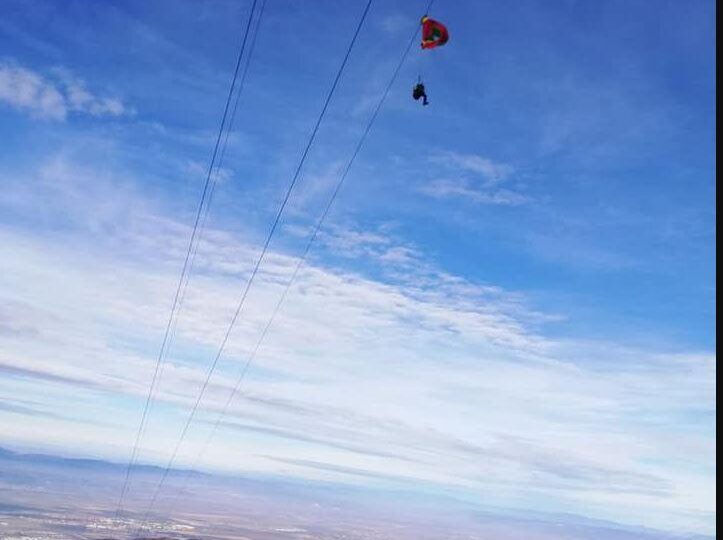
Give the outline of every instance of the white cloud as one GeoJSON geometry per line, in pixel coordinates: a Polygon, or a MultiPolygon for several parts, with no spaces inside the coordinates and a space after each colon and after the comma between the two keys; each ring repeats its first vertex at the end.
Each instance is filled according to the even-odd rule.
{"type": "Polygon", "coordinates": [[[16,67],[5,64],[0,64],[0,100],[4,101],[17,109],[24,110],[39,118],[57,120],[64,120],[67,114],[67,107],[65,98],[52,83],[48,82],[35,72],[21,67],[16,67]]]}
{"type": "MultiPolygon", "coordinates": [[[[715,438],[713,433],[715,356],[708,354],[671,354],[547,336],[541,326],[547,316],[527,309],[523,295],[448,274],[426,261],[423,253],[393,237],[388,230],[330,229],[326,244],[403,269],[391,282],[311,263],[302,271],[252,369],[243,393],[226,420],[236,428],[223,430],[203,461],[209,467],[276,472],[289,470],[301,476],[359,481],[362,472],[372,481],[401,476],[463,490],[492,504],[532,507],[547,504],[551,509],[684,529],[694,527],[691,511],[714,519],[715,438]]],[[[64,234],[7,227],[0,229],[0,241],[9,255],[0,259],[0,372],[0,392],[12,396],[37,395],[38,407],[83,420],[106,419],[114,425],[91,429],[56,418],[22,416],[20,409],[0,411],[2,438],[33,444],[52,442],[82,451],[89,449],[123,459],[131,442],[184,252],[188,227],[169,218],[114,175],[101,175],[61,157],[44,164],[32,177],[5,181],[1,196],[42,224],[48,214],[71,225],[64,234]]],[[[141,458],[163,460],[173,443],[238,300],[258,248],[240,231],[209,230],[201,247],[159,393],[141,458]]],[[[222,406],[296,262],[292,256],[272,250],[258,279],[203,403],[201,420],[209,421],[222,406]]],[[[188,463],[204,441],[206,423],[195,426],[181,456],[188,463]]]]}
{"type": "Polygon", "coordinates": [[[19,110],[27,112],[32,116],[40,119],[62,121],[66,119],[69,113],[87,114],[96,117],[117,117],[133,113],[119,98],[97,96],[88,91],[85,82],[73,76],[67,69],[59,68],[53,69],[47,77],[28,68],[6,62],[0,64],[0,100],[19,110]]]}
{"type": "Polygon", "coordinates": [[[475,188],[468,180],[444,178],[432,181],[423,186],[418,190],[422,193],[437,198],[461,198],[479,204],[484,204],[508,206],[517,206],[528,202],[529,198],[517,192],[507,189],[496,189],[492,190],[475,188]]]}
{"type": "Polygon", "coordinates": [[[474,154],[465,154],[449,151],[434,156],[429,160],[442,168],[442,173],[440,178],[431,181],[419,188],[419,192],[435,198],[460,198],[478,204],[510,206],[516,206],[529,202],[529,197],[520,192],[512,183],[516,171],[514,167],[505,163],[496,162],[488,158],[474,154]],[[502,183],[507,186],[501,188],[502,183]]]}
{"type": "Polygon", "coordinates": [[[487,185],[494,185],[508,180],[515,170],[511,165],[503,163],[496,162],[490,159],[474,154],[463,154],[455,152],[447,152],[433,158],[433,161],[453,168],[457,168],[467,172],[471,172],[479,175],[485,179],[487,185]]]}

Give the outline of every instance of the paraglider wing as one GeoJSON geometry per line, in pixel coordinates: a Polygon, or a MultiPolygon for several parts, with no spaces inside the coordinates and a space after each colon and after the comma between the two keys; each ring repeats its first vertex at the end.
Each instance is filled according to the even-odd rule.
{"type": "Polygon", "coordinates": [[[447,29],[444,25],[437,21],[424,16],[422,19],[422,41],[421,45],[423,49],[429,49],[443,45],[449,40],[449,34],[447,29]]]}

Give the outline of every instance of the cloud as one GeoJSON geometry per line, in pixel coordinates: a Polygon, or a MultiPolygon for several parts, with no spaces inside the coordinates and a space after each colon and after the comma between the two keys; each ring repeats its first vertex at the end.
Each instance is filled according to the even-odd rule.
{"type": "Polygon", "coordinates": [[[28,113],[33,117],[45,120],[64,121],[70,113],[84,114],[96,117],[118,117],[133,113],[119,98],[96,96],[88,90],[84,81],[72,75],[70,71],[64,68],[52,69],[47,77],[35,71],[9,62],[2,62],[0,66],[0,99],[15,109],[28,113]]]}
{"type": "MultiPolygon", "coordinates": [[[[187,161],[182,167],[183,172],[192,177],[201,178],[205,178],[208,172],[208,165],[195,161],[187,161]]],[[[217,184],[222,184],[227,182],[234,177],[235,171],[232,169],[225,167],[215,167],[213,173],[213,178],[217,184]]]]}
{"type": "MultiPolygon", "coordinates": [[[[371,230],[351,224],[327,229],[324,245],[372,263],[374,271],[338,268],[317,256],[301,273],[257,357],[215,443],[204,453],[203,465],[210,468],[278,473],[282,464],[299,465],[294,474],[315,479],[341,473],[348,477],[421,482],[458,490],[494,504],[533,508],[541,504],[605,518],[634,511],[631,520],[686,522],[685,512],[715,513],[713,483],[708,484],[715,461],[713,429],[715,356],[636,349],[613,343],[567,339],[545,333],[545,323],[556,315],[530,310],[523,294],[445,272],[387,226],[371,230]],[[395,270],[391,278],[377,275],[377,260],[395,270]]],[[[100,174],[91,166],[59,154],[22,176],[5,179],[0,205],[33,215],[33,227],[0,225],[0,241],[10,255],[0,260],[0,326],[1,392],[12,398],[36,395],[42,408],[82,419],[99,414],[115,419],[113,429],[81,430],[68,422],[36,416],[28,423],[0,422],[3,439],[33,444],[52,442],[125,459],[151,375],[190,229],[147,198],[119,171],[100,174]]],[[[202,242],[143,447],[142,461],[164,462],[231,317],[259,249],[249,232],[208,228],[202,242]]],[[[297,260],[272,246],[182,451],[179,464],[192,462],[236,381],[297,260]]]]}
{"type": "Polygon", "coordinates": [[[447,152],[433,158],[432,161],[447,166],[445,167],[456,168],[463,171],[474,173],[485,179],[487,185],[494,185],[508,180],[515,170],[512,166],[508,164],[495,162],[490,159],[474,154],[463,154],[455,152],[447,152]]]}
{"type": "Polygon", "coordinates": [[[438,199],[447,198],[461,198],[477,204],[516,206],[529,202],[530,198],[522,193],[511,184],[516,169],[509,164],[496,162],[488,158],[474,154],[465,154],[450,151],[434,155],[429,161],[441,168],[440,178],[427,183],[419,188],[419,192],[438,199]],[[507,183],[507,187],[500,186],[507,183]]]}
{"type": "Polygon", "coordinates": [[[406,459],[405,455],[382,451],[375,450],[364,444],[354,445],[318,437],[312,436],[292,430],[258,425],[246,424],[235,422],[222,422],[220,426],[244,432],[249,432],[274,437],[304,442],[316,445],[325,446],[340,449],[345,451],[378,457],[398,459],[406,459]]]}
{"type": "MultiPolygon", "coordinates": [[[[414,265],[417,272],[425,265],[420,252],[414,245],[394,236],[385,224],[373,230],[362,230],[353,226],[329,223],[319,235],[318,244],[336,255],[352,259],[374,260],[384,267],[400,269],[414,265]]],[[[303,234],[300,229],[295,234],[303,234]]]]}
{"type": "Polygon", "coordinates": [[[371,471],[359,468],[335,465],[311,460],[287,458],[281,458],[270,456],[263,456],[269,459],[298,467],[302,467],[314,469],[326,472],[339,473],[345,475],[357,476],[369,479],[395,482],[410,483],[414,482],[414,478],[400,475],[375,473],[371,471]]]}
{"type": "Polygon", "coordinates": [[[48,366],[37,366],[34,368],[24,368],[21,366],[0,363],[0,373],[9,376],[16,376],[43,380],[51,382],[67,384],[73,386],[98,387],[102,384],[80,378],[74,377],[67,375],[62,375],[54,373],[48,366]]]}
{"type": "Polygon", "coordinates": [[[28,416],[41,416],[53,419],[59,419],[68,420],[70,418],[47,411],[15,401],[0,400],[0,411],[8,412],[28,416]]]}
{"type": "Polygon", "coordinates": [[[446,178],[433,181],[421,187],[419,191],[424,194],[437,198],[461,198],[477,204],[483,204],[509,206],[517,206],[529,202],[529,198],[517,192],[507,189],[499,189],[495,190],[479,189],[473,186],[472,183],[464,179],[450,179],[446,178]]]}
{"type": "Polygon", "coordinates": [[[65,98],[55,85],[45,80],[37,73],[24,68],[1,64],[0,69],[0,100],[4,101],[19,110],[24,110],[37,117],[48,120],[65,120],[67,113],[67,106],[65,98]]]}

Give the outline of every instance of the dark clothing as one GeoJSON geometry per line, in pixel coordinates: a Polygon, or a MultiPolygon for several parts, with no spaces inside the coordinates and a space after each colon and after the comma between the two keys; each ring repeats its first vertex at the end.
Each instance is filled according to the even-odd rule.
{"type": "Polygon", "coordinates": [[[428,101],[424,86],[422,83],[418,83],[413,90],[413,97],[416,101],[423,97],[423,105],[428,105],[428,101]]]}

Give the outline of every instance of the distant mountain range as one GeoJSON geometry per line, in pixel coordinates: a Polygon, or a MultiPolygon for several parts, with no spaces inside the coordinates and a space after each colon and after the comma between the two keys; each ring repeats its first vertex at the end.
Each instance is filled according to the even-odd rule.
{"type": "MultiPolygon", "coordinates": [[[[193,490],[200,495],[190,504],[196,511],[199,501],[207,501],[217,511],[219,502],[228,503],[227,513],[236,515],[242,507],[247,514],[250,508],[258,508],[258,515],[266,516],[278,508],[284,516],[290,507],[306,516],[321,512],[316,518],[325,522],[327,515],[343,516],[351,523],[354,515],[366,512],[376,520],[393,522],[397,513],[405,518],[407,523],[417,521],[424,522],[433,515],[447,527],[487,531],[498,530],[483,528],[488,524],[516,531],[514,537],[526,530],[530,538],[553,538],[563,532],[569,539],[624,540],[712,540],[716,537],[701,535],[679,535],[568,514],[554,514],[523,510],[508,510],[483,507],[440,495],[425,495],[420,493],[351,486],[337,482],[266,475],[225,476],[191,471],[197,481],[193,490]]],[[[100,501],[105,501],[105,509],[114,507],[128,465],[98,459],[74,458],[38,453],[23,453],[0,447],[0,491],[13,496],[7,500],[0,499],[0,515],[11,515],[30,511],[42,513],[44,507],[56,508],[59,500],[51,498],[55,494],[64,503],[72,496],[81,514],[86,508],[97,508],[100,501]]],[[[140,484],[139,489],[142,495],[164,472],[165,468],[152,465],[136,465],[134,471],[140,484]]],[[[170,476],[179,482],[189,469],[172,469],[170,476]]]]}
{"type": "MultiPolygon", "coordinates": [[[[93,470],[98,472],[115,473],[125,473],[127,467],[126,463],[121,464],[99,459],[79,458],[71,458],[48,454],[32,453],[23,453],[10,450],[6,448],[0,447],[0,461],[6,461],[29,464],[54,466],[66,469],[74,469],[93,470]]],[[[135,471],[162,473],[165,469],[158,466],[142,464],[137,464],[133,467],[135,471]]],[[[171,469],[175,473],[188,473],[188,469],[171,469]]],[[[195,475],[206,475],[197,471],[191,471],[195,475]]]]}

